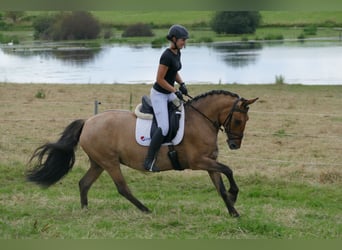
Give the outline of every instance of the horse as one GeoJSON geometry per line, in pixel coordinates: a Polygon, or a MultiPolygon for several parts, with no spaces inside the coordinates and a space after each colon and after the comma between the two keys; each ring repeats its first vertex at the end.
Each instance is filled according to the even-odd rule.
{"type": "MultiPolygon", "coordinates": [[[[33,153],[28,163],[36,162],[26,171],[26,180],[47,188],[57,182],[71,170],[75,162],[75,153],[78,144],[89,157],[90,167],[79,182],[81,208],[88,208],[88,191],[104,170],[110,175],[120,195],[127,199],[143,212],[151,211],[133,195],[128,186],[121,171],[120,164],[125,165],[137,170],[146,171],[143,166],[144,159],[147,153],[147,147],[139,145],[135,140],[136,116],[133,112],[126,110],[108,110],[86,119],[76,119],[66,127],[58,140],[53,143],[49,142],[37,148],[33,153]]],[[[189,99],[184,102],[185,118],[184,136],[181,142],[173,147],[178,153],[178,160],[183,169],[200,170],[207,171],[218,193],[223,200],[231,217],[240,217],[234,206],[238,195],[239,189],[233,177],[233,172],[230,167],[217,161],[218,155],[218,134],[220,130],[226,132],[228,145],[231,150],[240,149],[248,116],[249,105],[255,102],[259,98],[245,99],[234,93],[222,90],[214,90],[189,99]],[[227,193],[221,174],[225,175],[229,182],[230,187],[227,193]]],[[[157,156],[156,163],[160,171],[174,170],[168,155],[168,146],[162,146],[157,156]]]]}

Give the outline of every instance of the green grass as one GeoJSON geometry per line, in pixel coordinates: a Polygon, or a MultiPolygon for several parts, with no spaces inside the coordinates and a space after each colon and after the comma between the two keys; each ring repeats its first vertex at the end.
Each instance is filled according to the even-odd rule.
{"type": "Polygon", "coordinates": [[[114,25],[127,25],[141,22],[151,24],[157,26],[162,26],[166,28],[175,23],[180,23],[184,25],[190,26],[194,26],[202,24],[208,24],[212,18],[213,12],[211,11],[163,11],[159,12],[155,11],[92,11],[93,15],[101,21],[101,22],[114,25]]]}
{"type": "MultiPolygon", "coordinates": [[[[100,21],[114,25],[122,26],[138,22],[148,23],[160,27],[153,30],[156,37],[165,37],[169,26],[174,23],[169,20],[177,20],[177,22],[189,27],[191,35],[190,42],[197,42],[206,41],[208,37],[212,41],[241,41],[242,38],[246,40],[267,40],[271,37],[287,39],[296,39],[302,34],[304,29],[308,26],[315,26],[320,27],[315,35],[306,35],[305,38],[316,37],[338,37],[341,32],[331,27],[342,26],[342,11],[330,12],[300,12],[278,11],[261,11],[262,19],[262,25],[257,30],[255,34],[235,35],[218,35],[209,28],[211,19],[215,12],[208,11],[183,11],[175,13],[171,11],[159,12],[152,12],[143,11],[139,12],[133,11],[120,11],[98,12],[92,12],[100,21]]],[[[150,39],[142,38],[146,42],[150,42],[150,39]]]]}
{"type": "MultiPolygon", "coordinates": [[[[167,26],[176,23],[180,23],[184,25],[196,26],[200,24],[204,25],[208,25],[214,13],[213,11],[92,11],[94,16],[104,23],[116,25],[125,25],[139,22],[148,23],[159,26],[167,26]]],[[[317,11],[313,12],[307,11],[261,11],[262,19],[262,26],[304,26],[312,24],[324,26],[326,25],[331,26],[331,24],[342,25],[342,11],[317,11]]],[[[38,11],[27,11],[26,16],[33,17],[46,12],[38,11]]]]}
{"type": "Polygon", "coordinates": [[[269,26],[304,26],[308,25],[313,24],[321,26],[331,26],[333,25],[338,26],[342,26],[342,15],[341,11],[320,11],[322,12],[317,11],[313,12],[303,11],[261,11],[262,19],[262,25],[269,26]]]}
{"type": "Polygon", "coordinates": [[[242,215],[239,220],[230,217],[205,172],[172,172],[156,174],[144,174],[124,167],[124,174],[134,194],[152,210],[152,214],[143,214],[125,199],[118,194],[109,176],[104,173],[89,192],[89,210],[81,210],[79,202],[78,181],[85,172],[84,168],[76,166],[68,176],[49,189],[41,189],[24,181],[24,165],[17,163],[7,165],[0,165],[1,177],[0,198],[0,234],[2,239],[45,238],[104,238],[127,239],[152,238],[163,239],[279,239],[337,239],[341,237],[342,217],[342,190],[338,184],[330,185],[323,185],[293,182],[289,180],[271,179],[259,175],[241,176],[237,175],[236,179],[241,189],[240,195],[236,206],[242,215]]]}
{"type": "MultiPolygon", "coordinates": [[[[258,28],[255,34],[237,35],[218,35],[210,29],[210,22],[214,13],[213,11],[164,11],[160,12],[154,11],[92,11],[93,15],[105,26],[103,34],[109,30],[115,35],[108,41],[114,43],[150,43],[154,40],[164,38],[170,26],[175,23],[179,23],[185,25],[189,29],[191,36],[189,42],[235,41],[260,40],[267,40],[271,38],[296,39],[299,37],[305,38],[326,37],[339,37],[341,32],[333,28],[342,26],[342,11],[311,12],[283,11],[261,11],[262,19],[261,27],[258,28]],[[121,38],[123,27],[140,22],[146,23],[151,25],[155,36],[148,38],[121,38]],[[305,34],[304,29],[311,26],[318,27],[316,34],[309,35],[305,34]]],[[[4,36],[11,37],[16,37],[20,43],[33,40],[33,32],[28,29],[30,22],[34,17],[47,12],[37,11],[27,11],[24,21],[13,26],[10,31],[6,31],[2,32],[4,36]]],[[[98,40],[103,42],[102,37],[98,40]]]]}

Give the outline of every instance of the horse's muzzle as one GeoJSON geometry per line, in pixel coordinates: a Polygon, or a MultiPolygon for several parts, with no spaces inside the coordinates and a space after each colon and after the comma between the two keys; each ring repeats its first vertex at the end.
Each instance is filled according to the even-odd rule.
{"type": "Polygon", "coordinates": [[[228,138],[227,143],[228,145],[231,150],[236,150],[240,148],[241,142],[240,140],[238,144],[236,141],[237,140],[229,140],[228,138]]]}

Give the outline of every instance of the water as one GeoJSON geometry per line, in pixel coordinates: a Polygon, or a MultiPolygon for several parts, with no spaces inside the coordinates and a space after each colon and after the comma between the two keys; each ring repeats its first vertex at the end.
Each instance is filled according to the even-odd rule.
{"type": "MultiPolygon", "coordinates": [[[[228,43],[205,45],[188,45],[182,52],[182,61],[183,67],[180,73],[183,79],[189,83],[274,83],[276,76],[283,76],[286,83],[317,84],[342,84],[342,41],[307,41],[305,42],[256,43],[228,43]]],[[[119,83],[153,83],[155,79],[160,56],[165,48],[153,48],[149,45],[134,46],[124,45],[110,45],[95,49],[90,49],[78,44],[52,43],[54,44],[44,44],[12,47],[4,44],[0,50],[0,82],[27,83],[104,83],[108,84],[119,83]]]]}

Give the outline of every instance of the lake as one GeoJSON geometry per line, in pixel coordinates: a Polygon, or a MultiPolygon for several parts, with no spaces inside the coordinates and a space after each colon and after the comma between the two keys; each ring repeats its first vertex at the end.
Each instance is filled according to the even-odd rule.
{"type": "MultiPolygon", "coordinates": [[[[274,83],[276,76],[283,76],[286,83],[295,83],[312,85],[323,84],[342,84],[342,41],[307,41],[303,42],[293,41],[291,42],[275,42],[261,43],[257,42],[239,43],[218,43],[197,45],[189,44],[182,52],[182,61],[183,67],[180,73],[183,79],[188,83],[239,83],[243,84],[256,83],[274,83]]],[[[99,48],[89,48],[79,43],[35,43],[15,46],[5,45],[0,46],[0,82],[17,83],[101,83],[109,84],[122,83],[154,83],[160,55],[166,47],[154,48],[149,45],[104,45],[99,48]]]]}

